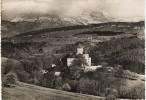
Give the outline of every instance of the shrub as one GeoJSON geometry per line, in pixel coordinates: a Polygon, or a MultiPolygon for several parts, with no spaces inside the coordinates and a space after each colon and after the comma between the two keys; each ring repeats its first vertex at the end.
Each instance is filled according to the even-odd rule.
{"type": "Polygon", "coordinates": [[[16,85],[18,82],[17,75],[14,73],[7,73],[9,74],[5,75],[2,81],[3,81],[3,85],[7,87],[10,87],[16,85]]]}
{"type": "Polygon", "coordinates": [[[144,92],[145,94],[144,90],[145,92],[144,85],[145,84],[140,84],[137,86],[135,86],[131,88],[132,87],[126,86],[122,86],[118,89],[119,97],[119,98],[123,98],[136,99],[143,99],[145,96],[144,92]]]}
{"type": "Polygon", "coordinates": [[[97,89],[98,91],[98,86],[99,84],[97,83],[99,82],[91,79],[86,78],[82,78],[81,80],[80,78],[79,85],[80,91],[83,93],[91,94],[96,95],[98,94],[97,91],[98,93],[97,89]]]}
{"type": "Polygon", "coordinates": [[[64,83],[66,84],[63,84],[62,89],[63,87],[63,90],[67,91],[71,91],[71,88],[69,84],[68,83],[64,83]]]}

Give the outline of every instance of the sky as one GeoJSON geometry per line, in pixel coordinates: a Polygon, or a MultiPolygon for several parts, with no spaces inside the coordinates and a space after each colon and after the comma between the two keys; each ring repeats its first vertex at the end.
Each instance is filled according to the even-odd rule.
{"type": "Polygon", "coordinates": [[[96,12],[97,15],[102,13],[102,14],[108,18],[111,18],[118,21],[135,21],[144,20],[144,0],[2,0],[2,14],[3,18],[8,19],[12,19],[16,17],[26,17],[28,18],[32,16],[41,16],[52,15],[65,16],[78,17],[78,16],[82,17],[85,15],[81,15],[85,12],[89,13],[92,12],[96,12]]]}

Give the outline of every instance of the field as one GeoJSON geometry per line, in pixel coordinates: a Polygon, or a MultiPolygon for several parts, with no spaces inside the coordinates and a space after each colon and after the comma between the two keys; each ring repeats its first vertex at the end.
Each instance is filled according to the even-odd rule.
{"type": "Polygon", "coordinates": [[[37,86],[31,85],[24,83],[20,83],[21,85],[11,88],[3,88],[2,92],[3,94],[2,98],[4,99],[2,100],[104,100],[104,98],[102,97],[88,95],[76,93],[67,92],[59,90],[51,89],[37,86]]]}

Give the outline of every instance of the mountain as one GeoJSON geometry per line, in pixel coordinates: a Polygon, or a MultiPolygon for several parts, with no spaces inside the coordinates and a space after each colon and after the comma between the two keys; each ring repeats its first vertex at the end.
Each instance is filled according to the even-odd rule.
{"type": "MultiPolygon", "coordinates": [[[[75,17],[65,17],[53,15],[51,15],[35,18],[30,19],[26,18],[17,17],[12,20],[2,20],[2,38],[7,37],[16,36],[14,35],[25,33],[32,31],[36,31],[45,29],[54,28],[64,27],[73,26],[85,26],[85,28],[89,26],[96,26],[93,28],[97,28],[97,30],[101,30],[105,31],[107,29],[111,29],[111,31],[118,31],[116,30],[125,31],[123,32],[127,31],[125,28],[129,29],[127,30],[129,31],[130,28],[132,32],[136,30],[139,32],[139,31],[144,29],[144,23],[143,21],[139,22],[109,22],[109,19],[108,19],[101,13],[96,14],[96,12],[88,13],[84,12],[86,13],[83,13],[84,17],[79,17],[81,16],[75,17]],[[100,27],[96,27],[97,24],[100,27]],[[105,17],[100,17],[103,16],[105,17]]],[[[143,31],[142,33],[144,33],[143,31]]]]}

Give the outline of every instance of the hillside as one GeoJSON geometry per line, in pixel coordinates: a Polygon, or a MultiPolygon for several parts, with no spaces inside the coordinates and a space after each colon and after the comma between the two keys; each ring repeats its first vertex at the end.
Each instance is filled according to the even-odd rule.
{"type": "Polygon", "coordinates": [[[74,33],[74,30],[77,33],[91,31],[110,31],[117,32],[134,33],[141,33],[141,35],[145,33],[143,31],[144,27],[144,23],[143,21],[139,22],[110,22],[104,23],[92,24],[84,25],[80,23],[71,23],[72,21],[67,22],[65,21],[59,20],[61,21],[56,20],[48,21],[46,20],[42,21],[38,20],[31,22],[29,21],[13,22],[2,20],[2,38],[13,37],[13,36],[21,34],[26,35],[41,34],[53,32],[63,31],[68,33],[74,33]]]}
{"type": "Polygon", "coordinates": [[[113,66],[116,64],[122,65],[124,69],[129,69],[127,70],[133,71],[139,73],[144,73],[144,40],[142,40],[136,37],[125,37],[121,38],[114,38],[110,40],[101,42],[99,43],[94,43],[86,41],[82,42],[79,42],[75,44],[70,44],[63,46],[62,46],[60,50],[56,50],[56,53],[59,54],[67,52],[68,53],[72,53],[76,51],[76,48],[78,44],[82,44],[85,50],[86,53],[87,51],[90,55],[92,59],[92,63],[96,65],[103,63],[101,62],[106,62],[113,66]]]}
{"type": "Polygon", "coordinates": [[[144,26],[143,22],[116,22],[112,22],[96,24],[82,25],[68,26],[64,26],[52,28],[49,28],[37,29],[36,23],[40,25],[39,23],[35,22],[16,22],[2,21],[2,52],[2,56],[9,57],[13,55],[14,58],[18,58],[20,56],[26,58],[24,57],[34,56],[34,54],[40,53],[44,55],[46,54],[50,54],[55,51],[58,50],[66,45],[76,44],[74,43],[79,42],[90,41],[92,37],[94,43],[106,41],[111,39],[116,38],[118,39],[123,37],[124,38],[135,36],[140,37],[138,36],[142,37],[144,36],[143,32],[143,28],[144,26]],[[15,32],[19,34],[13,34],[13,30],[18,32],[15,32]],[[135,33],[139,32],[138,33],[138,34],[135,33]],[[11,33],[10,34],[10,35],[7,34],[11,33]],[[5,38],[3,38],[4,35],[5,38]]]}
{"type": "Polygon", "coordinates": [[[43,99],[44,100],[52,100],[56,99],[55,100],[61,99],[59,100],[69,100],[67,99],[76,100],[99,100],[104,100],[103,96],[104,97],[108,95],[106,94],[109,88],[115,90],[115,97],[117,94],[119,98],[126,98],[137,99],[144,98],[144,76],[141,76],[137,74],[129,72],[130,71],[122,71],[124,72],[123,74],[119,73],[120,74],[117,73],[115,78],[109,71],[108,73],[104,70],[101,69],[94,72],[85,73],[87,74],[79,80],[80,86],[81,94],[79,93],[67,92],[59,90],[42,87],[34,85],[26,84],[27,83],[18,82],[16,86],[15,84],[15,87],[3,87],[3,91],[2,89],[3,95],[3,99],[6,100],[28,100],[32,99],[37,100],[43,99]],[[92,95],[94,95],[99,95],[103,97],[95,96],[92,95]],[[133,75],[131,76],[129,78],[129,75],[133,75]],[[84,95],[86,94],[91,94],[89,95],[84,95]],[[108,85],[109,83],[110,85],[110,86],[108,85]]]}
{"type": "Polygon", "coordinates": [[[130,38],[114,39],[113,40],[104,42],[102,43],[96,44],[98,45],[89,50],[91,56],[94,60],[93,62],[97,63],[103,61],[105,61],[111,64],[117,64],[122,65],[124,69],[126,69],[139,73],[144,73],[144,66],[145,68],[144,61],[144,41],[138,38],[134,37],[130,38]]]}
{"type": "MultiPolygon", "coordinates": [[[[131,22],[112,22],[96,24],[82,25],[84,24],[74,25],[71,24],[66,26],[64,24],[52,23],[52,27],[45,25],[42,30],[39,21],[29,22],[25,21],[17,22],[11,22],[5,21],[3,25],[2,36],[4,36],[2,39],[2,57],[5,57],[2,60],[2,66],[4,80],[7,83],[6,77],[12,74],[17,75],[19,81],[28,83],[49,88],[58,89],[79,93],[83,93],[93,95],[105,97],[106,96],[111,95],[117,98],[130,98],[134,99],[140,98],[144,98],[144,81],[143,77],[144,71],[144,25],[143,21],[130,23],[131,22]],[[84,47],[84,51],[89,54],[92,59],[92,65],[102,65],[103,68],[94,71],[90,73],[85,73],[76,66],[78,70],[69,68],[66,63],[66,58],[71,56],[75,56],[76,49],[80,44],[84,47]],[[61,72],[61,75],[57,77],[55,75],[56,70],[57,71],[61,72]],[[106,93],[107,90],[113,91],[115,92],[110,94],[106,93]],[[63,88],[67,83],[68,85],[67,89],[63,88]],[[56,66],[52,68],[52,64],[55,64],[56,66]],[[77,79],[76,76],[80,76],[77,79]],[[59,26],[54,26],[54,24],[59,26]],[[119,71],[118,73],[117,68],[119,71]]],[[[4,90],[10,94],[12,93],[12,98],[18,97],[21,100],[21,95],[27,99],[33,98],[34,97],[27,98],[26,94],[30,92],[34,96],[40,96],[36,98],[36,100],[42,96],[47,100],[48,96],[44,91],[33,89],[29,89],[25,86],[18,86],[14,88],[4,88],[4,90]],[[19,91],[20,95],[16,95],[14,91],[19,91]],[[37,90],[38,94],[34,94],[37,90]],[[27,91],[22,92],[23,89],[27,91]]],[[[60,96],[64,99],[73,99],[68,97],[60,96]]],[[[59,99],[57,95],[55,99],[59,99]]],[[[54,99],[52,98],[55,94],[50,99],[54,99]]]]}
{"type": "Polygon", "coordinates": [[[82,94],[76,93],[67,92],[59,90],[51,89],[37,86],[24,83],[20,83],[18,86],[11,88],[6,88],[4,87],[2,91],[3,95],[2,96],[3,100],[104,100],[104,98],[102,97],[95,96],[82,94]]]}
{"type": "MultiPolygon", "coordinates": [[[[144,84],[145,80],[144,79],[144,75],[137,74],[130,71],[121,69],[119,71],[118,66],[112,67],[104,67],[96,70],[92,72],[82,73],[82,76],[77,80],[73,80],[69,72],[68,74],[64,68],[66,68],[60,64],[56,70],[60,70],[63,74],[62,76],[61,74],[62,79],[52,76],[55,71],[54,69],[50,70],[48,69],[49,72],[45,75],[41,73],[41,71],[47,68],[49,64],[49,59],[45,59],[45,57],[41,58],[37,58],[32,59],[28,59],[26,62],[26,59],[23,59],[23,62],[18,60],[3,58],[2,61],[2,69],[3,75],[2,80],[3,78],[3,84],[7,83],[6,76],[16,74],[18,78],[17,80],[28,83],[46,87],[48,88],[52,88],[64,90],[63,85],[67,82],[66,79],[68,80],[68,83],[73,90],[69,90],[72,92],[79,92],[86,94],[94,95],[103,97],[108,95],[107,93],[107,89],[109,89],[114,90],[116,94],[111,94],[113,95],[120,98],[130,98],[135,99],[140,98],[144,98],[144,84]],[[55,82],[54,86],[52,83],[54,83],[55,82]],[[14,73],[12,74],[9,73],[14,73]]],[[[8,91],[11,91],[12,88],[8,88],[8,91]]]]}

